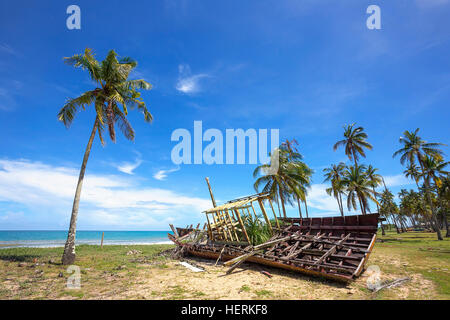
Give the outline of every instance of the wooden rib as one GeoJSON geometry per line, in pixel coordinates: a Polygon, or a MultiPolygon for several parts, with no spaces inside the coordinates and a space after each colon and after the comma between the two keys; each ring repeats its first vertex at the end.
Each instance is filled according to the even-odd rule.
{"type": "Polygon", "coordinates": [[[235,211],[235,212],[241,227],[246,240],[249,244],[251,243],[247,233],[241,217],[240,216],[240,215],[236,208],[235,211]]]}
{"type": "Polygon", "coordinates": [[[339,246],[346,240],[350,237],[350,233],[344,237],[344,238],[337,242],[337,244],[333,245],[328,251],[317,260],[313,263],[317,265],[323,262],[327,257],[336,252],[338,246],[339,246]]]}
{"type": "Polygon", "coordinates": [[[276,217],[276,213],[273,206],[271,199],[268,199],[270,205],[274,216],[277,227],[280,228],[280,227],[277,216],[276,217]]]}
{"type": "Polygon", "coordinates": [[[212,235],[212,230],[209,218],[208,217],[208,213],[205,214],[207,219],[208,232],[211,240],[214,240],[213,233],[212,235]]]}
{"type": "Polygon", "coordinates": [[[263,203],[261,199],[258,199],[258,202],[260,206],[262,212],[267,224],[268,224],[270,230],[273,235],[273,231],[272,226],[268,217],[263,203]]]}

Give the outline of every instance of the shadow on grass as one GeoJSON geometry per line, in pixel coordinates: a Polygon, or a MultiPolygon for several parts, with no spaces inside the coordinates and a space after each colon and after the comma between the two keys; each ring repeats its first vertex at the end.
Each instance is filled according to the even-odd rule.
{"type": "Polygon", "coordinates": [[[33,262],[33,260],[38,258],[41,256],[37,255],[24,254],[22,255],[0,255],[0,260],[2,260],[12,262],[33,262]]]}

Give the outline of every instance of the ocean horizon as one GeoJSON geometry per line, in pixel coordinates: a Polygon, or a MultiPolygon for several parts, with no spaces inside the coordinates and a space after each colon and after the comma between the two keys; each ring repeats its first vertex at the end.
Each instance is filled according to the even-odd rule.
{"type": "MultiPolygon", "coordinates": [[[[95,245],[100,245],[103,232],[105,232],[103,245],[135,245],[158,244],[166,244],[171,243],[167,237],[167,233],[172,233],[171,231],[96,231],[78,230],[76,236],[76,245],[84,244],[95,245]]],[[[19,247],[63,247],[67,238],[68,231],[56,230],[0,230],[0,249],[19,247]]]]}

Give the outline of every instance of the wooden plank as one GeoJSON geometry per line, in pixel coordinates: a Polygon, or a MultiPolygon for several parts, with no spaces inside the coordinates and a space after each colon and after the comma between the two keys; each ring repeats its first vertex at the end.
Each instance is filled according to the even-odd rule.
{"type": "Polygon", "coordinates": [[[205,179],[207,183],[210,195],[214,209],[217,205],[216,204],[215,198],[214,198],[212,190],[210,185],[209,178],[207,177],[205,177],[205,179]]]}
{"type": "Polygon", "coordinates": [[[236,210],[238,209],[235,209],[235,213],[237,217],[239,222],[242,229],[242,231],[246,240],[249,244],[251,243],[247,233],[243,222],[238,211],[236,210]]]}
{"type": "Polygon", "coordinates": [[[276,224],[279,229],[280,227],[279,222],[275,211],[271,200],[269,198],[268,200],[273,213],[276,224]]]}
{"type": "Polygon", "coordinates": [[[268,224],[269,227],[272,234],[273,234],[273,231],[272,226],[268,217],[263,203],[261,199],[258,199],[258,202],[260,206],[262,212],[267,224],[268,224]]]}
{"type": "Polygon", "coordinates": [[[177,231],[172,224],[169,224],[170,227],[176,238],[180,237],[179,236],[177,231]]]}
{"type": "Polygon", "coordinates": [[[342,240],[338,241],[338,243],[332,247],[322,256],[317,260],[316,260],[314,264],[317,264],[315,265],[322,263],[327,257],[336,252],[338,246],[341,244],[350,237],[350,233],[346,235],[342,240]]]}

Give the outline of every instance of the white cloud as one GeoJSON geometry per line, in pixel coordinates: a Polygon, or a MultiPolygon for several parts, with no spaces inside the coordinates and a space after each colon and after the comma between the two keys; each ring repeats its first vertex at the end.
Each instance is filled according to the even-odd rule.
{"type": "MultiPolygon", "coordinates": [[[[125,179],[119,176],[109,175],[87,174],[83,184],[80,206],[80,218],[81,226],[116,226],[120,228],[135,227],[143,229],[166,229],[169,222],[191,215],[191,219],[198,219],[202,216],[201,212],[210,207],[210,200],[188,196],[164,189],[140,186],[135,180],[125,179]]],[[[41,214],[41,212],[52,212],[52,219],[62,219],[62,214],[68,219],[79,173],[75,168],[59,167],[26,160],[0,160],[0,200],[27,206],[32,213],[41,214]]]]}
{"type": "Polygon", "coordinates": [[[141,155],[138,153],[137,152],[138,156],[134,162],[124,162],[118,165],[116,165],[116,167],[119,171],[130,175],[134,175],[134,173],[133,171],[142,164],[142,162],[141,155]]]}
{"type": "Polygon", "coordinates": [[[409,185],[414,184],[414,181],[405,177],[404,175],[400,174],[396,175],[390,176],[384,176],[384,179],[387,187],[392,187],[409,185]]]}
{"type": "Polygon", "coordinates": [[[325,184],[313,184],[308,192],[307,199],[308,206],[321,210],[333,212],[337,215],[340,214],[339,208],[336,200],[334,197],[330,196],[326,193],[326,190],[329,186],[325,184]]]}
{"type": "Polygon", "coordinates": [[[185,65],[181,64],[179,67],[179,77],[176,85],[176,89],[181,92],[188,94],[199,92],[201,89],[200,80],[210,76],[207,74],[198,74],[192,75],[189,65],[185,65]]]}
{"type": "Polygon", "coordinates": [[[175,172],[179,170],[180,168],[178,167],[173,169],[167,170],[160,170],[152,176],[156,179],[161,181],[166,179],[169,173],[175,172]]]}

